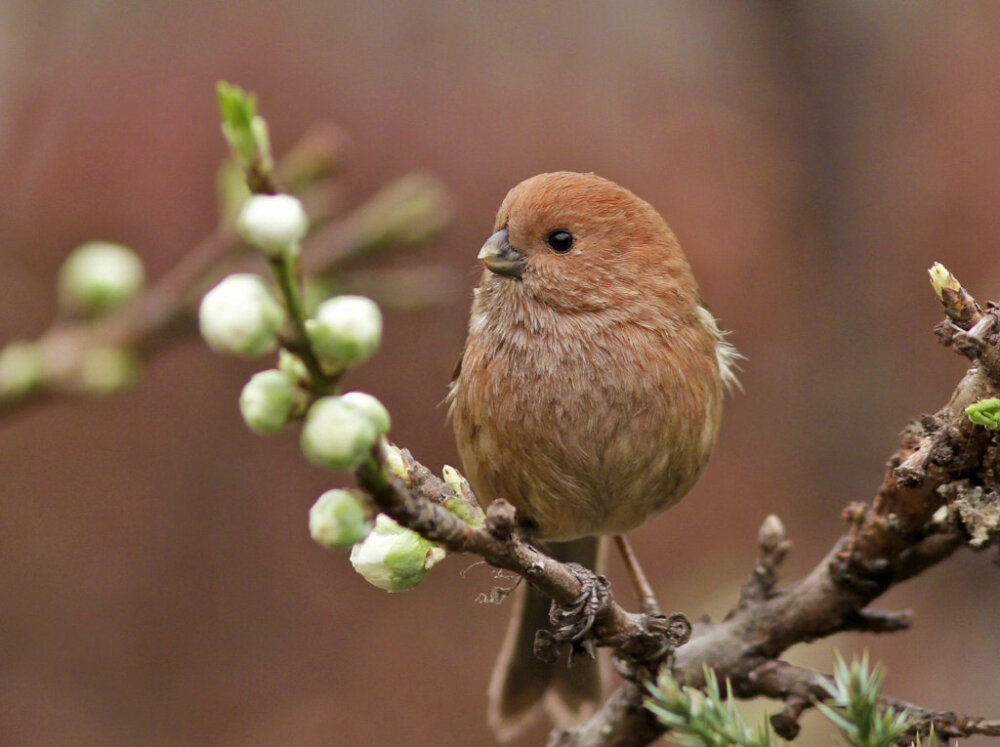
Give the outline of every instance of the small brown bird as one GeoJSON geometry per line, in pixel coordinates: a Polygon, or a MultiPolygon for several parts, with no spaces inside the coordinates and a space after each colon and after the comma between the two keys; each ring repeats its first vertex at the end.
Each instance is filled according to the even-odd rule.
{"type": "MultiPolygon", "coordinates": [[[[593,174],[557,172],[535,176],[512,188],[499,208],[493,232],[478,255],[485,267],[472,304],[468,338],[451,387],[451,411],[458,447],[469,481],[481,501],[502,497],[513,503],[532,538],[544,542],[555,557],[596,567],[599,536],[623,534],[677,503],[701,475],[715,443],[725,389],[734,383],[735,350],[725,341],[712,314],[704,307],[690,267],[674,235],[656,209],[623,187],[593,174]]],[[[601,696],[597,663],[587,659],[571,668],[544,664],[532,655],[535,631],[548,625],[548,602],[538,594],[521,592],[490,686],[489,722],[500,738],[512,738],[544,704],[559,724],[571,721],[601,696]]]]}

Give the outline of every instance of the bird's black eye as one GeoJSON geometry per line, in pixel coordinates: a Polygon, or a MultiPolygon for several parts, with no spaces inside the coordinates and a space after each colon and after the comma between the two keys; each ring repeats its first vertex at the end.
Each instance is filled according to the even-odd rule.
{"type": "Polygon", "coordinates": [[[561,254],[565,254],[571,249],[574,242],[574,238],[572,234],[565,230],[556,230],[549,234],[547,238],[547,243],[554,252],[561,254]]]}

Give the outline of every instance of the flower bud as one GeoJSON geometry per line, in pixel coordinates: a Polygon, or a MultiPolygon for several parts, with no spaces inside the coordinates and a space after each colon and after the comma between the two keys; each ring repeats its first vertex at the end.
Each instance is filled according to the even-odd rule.
{"type": "Polygon", "coordinates": [[[390,416],[387,410],[379,400],[370,394],[359,391],[352,391],[341,395],[341,401],[369,420],[374,427],[377,437],[389,433],[391,423],[390,416]]]}
{"type": "Polygon", "coordinates": [[[99,314],[121,306],[135,297],[143,287],[145,276],[142,260],[131,250],[118,244],[100,241],[93,241],[84,244],[72,251],[63,264],[59,274],[58,285],[60,306],[65,312],[99,314]]]}
{"type": "Polygon", "coordinates": [[[350,560],[356,571],[374,586],[390,592],[396,592],[408,590],[420,584],[431,567],[445,556],[444,550],[412,531],[402,527],[385,514],[380,514],[371,533],[359,544],[355,545],[351,553],[350,560]]]}
{"type": "Polygon", "coordinates": [[[235,274],[227,277],[206,294],[201,303],[199,317],[201,334],[209,346],[217,352],[225,352],[248,357],[257,356],[273,350],[277,345],[277,335],[283,319],[282,309],[260,277],[252,274],[235,274]]]}
{"type": "Polygon", "coordinates": [[[312,346],[319,356],[344,368],[356,365],[374,353],[381,341],[382,322],[381,313],[376,304],[366,297],[346,295],[332,298],[321,303],[316,309],[315,318],[306,321],[306,329],[312,346]]]}
{"type": "Polygon", "coordinates": [[[361,492],[334,488],[323,493],[311,508],[309,514],[309,528],[312,539],[328,549],[346,549],[366,538],[372,528],[372,522],[367,518],[361,492]]]}
{"type": "Polygon", "coordinates": [[[133,352],[115,347],[99,347],[85,351],[82,356],[80,370],[80,382],[84,391],[93,395],[105,395],[122,390],[132,385],[139,376],[139,360],[133,352]]]}
{"type": "Polygon", "coordinates": [[[267,435],[278,431],[288,423],[294,406],[297,389],[292,380],[280,370],[270,369],[255,374],[243,388],[239,400],[240,412],[248,428],[259,435],[267,435]]]}
{"type": "Polygon", "coordinates": [[[25,341],[13,341],[6,345],[0,352],[0,397],[11,398],[21,397],[42,383],[44,378],[44,363],[37,344],[25,341]]]}
{"type": "Polygon", "coordinates": [[[278,258],[286,254],[297,252],[299,243],[308,231],[308,219],[302,204],[296,197],[287,194],[265,195],[252,195],[244,203],[237,221],[237,227],[240,234],[246,242],[258,248],[270,257],[278,258]]]}
{"type": "Polygon", "coordinates": [[[351,470],[355,468],[367,457],[379,435],[371,418],[339,397],[329,396],[317,400],[308,411],[301,435],[301,447],[307,458],[315,465],[331,469],[351,470]]]}

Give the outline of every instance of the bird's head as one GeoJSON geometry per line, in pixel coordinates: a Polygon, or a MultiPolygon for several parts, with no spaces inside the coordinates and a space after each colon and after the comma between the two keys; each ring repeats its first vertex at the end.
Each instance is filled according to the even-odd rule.
{"type": "Polygon", "coordinates": [[[577,312],[602,309],[646,299],[671,305],[681,302],[684,307],[697,302],[697,290],[693,276],[677,240],[659,213],[649,204],[616,183],[592,174],[556,172],[531,177],[510,190],[498,212],[493,232],[478,254],[485,267],[483,284],[518,283],[520,291],[556,310],[577,312]]]}

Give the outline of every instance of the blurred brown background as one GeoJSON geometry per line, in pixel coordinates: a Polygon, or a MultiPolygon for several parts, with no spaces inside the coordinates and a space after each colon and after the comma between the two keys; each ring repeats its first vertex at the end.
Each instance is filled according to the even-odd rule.
{"type": "MultiPolygon", "coordinates": [[[[507,189],[525,176],[552,169],[595,171],[629,187],[661,209],[685,245],[710,303],[748,360],[709,473],[681,506],[637,533],[665,609],[721,615],[751,566],[757,527],[767,512],[778,512],[796,543],[785,578],[808,571],[842,529],[838,514],[846,501],[870,497],[905,419],[941,406],[964,367],[929,332],[939,313],[924,271],[940,259],[983,300],[1000,296],[1000,43],[1000,4],[992,2],[600,3],[57,1],[5,0],[0,9],[0,341],[40,334],[55,312],[54,276],[65,253],[85,239],[106,238],[135,246],[157,277],[213,226],[213,174],[224,153],[212,87],[220,77],[258,91],[278,153],[315,120],[334,119],[353,135],[350,193],[358,201],[388,179],[420,166],[440,175],[457,195],[456,222],[444,241],[392,264],[449,263],[473,286],[476,252],[507,189]]],[[[415,592],[390,596],[364,584],[343,556],[323,551],[307,537],[306,512],[319,492],[344,480],[306,465],[292,433],[265,441],[246,432],[235,405],[240,386],[259,365],[216,356],[195,338],[155,360],[136,389],[103,401],[64,401],[28,412],[0,426],[0,742],[9,745],[251,745],[490,744],[483,720],[486,681],[508,612],[473,601],[494,579],[462,557],[450,558],[415,592]]],[[[829,670],[834,647],[846,653],[866,647],[889,668],[888,690],[927,706],[999,716],[1000,577],[985,555],[963,554],[892,593],[883,603],[916,608],[915,630],[885,638],[846,636],[791,652],[795,660],[829,670]]],[[[443,308],[387,316],[384,350],[349,381],[380,396],[394,415],[394,438],[431,467],[457,462],[441,399],[464,335],[466,289],[443,308]]],[[[812,714],[800,744],[828,744],[831,737],[812,714]]]]}

